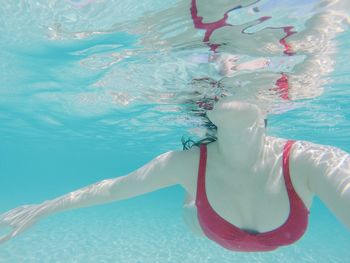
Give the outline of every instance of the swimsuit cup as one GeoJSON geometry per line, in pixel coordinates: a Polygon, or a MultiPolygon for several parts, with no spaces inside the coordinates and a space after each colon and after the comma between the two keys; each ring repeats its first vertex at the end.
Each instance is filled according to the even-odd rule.
{"type": "Polygon", "coordinates": [[[308,218],[309,212],[300,198],[294,189],[291,181],[289,167],[289,157],[291,148],[294,142],[289,140],[284,146],[282,159],[283,163],[283,173],[285,184],[287,190],[290,206],[290,211],[287,221],[275,230],[261,233],[252,233],[239,228],[224,219],[219,215],[215,211],[211,206],[208,201],[205,189],[205,180],[207,153],[207,149],[205,144],[200,145],[200,158],[198,175],[196,200],[197,214],[200,225],[205,235],[210,239],[227,249],[236,251],[249,252],[271,251],[281,246],[289,245],[295,242],[301,238],[306,230],[308,223],[308,218]]]}

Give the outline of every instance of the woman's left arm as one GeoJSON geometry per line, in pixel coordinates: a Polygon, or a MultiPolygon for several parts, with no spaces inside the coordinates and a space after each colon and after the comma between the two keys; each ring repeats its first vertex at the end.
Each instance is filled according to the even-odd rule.
{"type": "Polygon", "coordinates": [[[309,190],[320,198],[331,211],[350,229],[350,155],[347,153],[335,147],[318,145],[307,142],[299,142],[293,148],[293,155],[297,169],[301,173],[307,176],[309,190]]]}
{"type": "Polygon", "coordinates": [[[157,157],[142,167],[126,175],[104,180],[76,190],[51,200],[45,201],[39,204],[21,206],[13,209],[0,215],[0,228],[9,229],[9,233],[0,236],[0,244],[5,242],[23,232],[43,218],[56,213],[89,206],[97,205],[130,198],[173,185],[181,183],[181,176],[189,176],[189,167],[195,166],[191,158],[195,157],[195,153],[189,152],[172,151],[163,154],[157,157]]]}

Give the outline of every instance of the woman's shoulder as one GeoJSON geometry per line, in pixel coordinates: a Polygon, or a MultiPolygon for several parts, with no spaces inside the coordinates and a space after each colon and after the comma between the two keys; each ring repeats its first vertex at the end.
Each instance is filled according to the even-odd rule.
{"type": "Polygon", "coordinates": [[[329,151],[336,154],[345,154],[347,153],[343,150],[334,146],[330,145],[322,144],[314,142],[302,140],[294,139],[289,139],[270,136],[266,136],[266,146],[268,147],[279,148],[283,148],[285,144],[289,141],[293,141],[293,152],[296,152],[300,154],[310,154],[310,152],[314,153],[316,152],[320,153],[324,153],[329,151]]]}
{"type": "Polygon", "coordinates": [[[160,155],[155,159],[158,159],[162,165],[167,167],[167,170],[172,171],[181,184],[187,184],[189,180],[197,174],[198,167],[199,161],[199,147],[195,146],[185,151],[178,150],[170,151],[160,155]]]}
{"type": "Polygon", "coordinates": [[[175,161],[188,162],[199,160],[199,154],[200,148],[196,146],[194,146],[187,150],[175,150],[167,152],[159,156],[167,156],[175,161]]]}
{"type": "Polygon", "coordinates": [[[306,160],[310,159],[314,160],[320,158],[327,159],[329,158],[335,160],[333,159],[343,158],[349,155],[348,154],[347,152],[337,147],[331,145],[315,143],[316,142],[305,141],[299,140],[301,141],[296,141],[294,146],[293,147],[294,157],[297,158],[297,157],[301,159],[306,161],[306,160]]]}

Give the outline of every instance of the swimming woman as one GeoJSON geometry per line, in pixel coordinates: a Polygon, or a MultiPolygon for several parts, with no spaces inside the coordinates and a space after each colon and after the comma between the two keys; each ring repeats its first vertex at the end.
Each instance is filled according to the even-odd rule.
{"type": "Polygon", "coordinates": [[[282,246],[291,244],[300,239],[306,230],[313,197],[317,195],[345,226],[350,227],[350,155],[334,147],[319,145],[303,141],[293,141],[267,136],[265,130],[264,117],[261,111],[256,105],[224,98],[214,105],[214,109],[208,112],[208,117],[217,127],[217,140],[207,145],[203,144],[185,151],[173,151],[162,154],[139,169],[125,176],[104,180],[54,199],[39,204],[22,206],[0,215],[0,226],[13,228],[10,233],[0,238],[0,244],[18,235],[43,218],[59,212],[116,201],[133,197],[173,185],[180,184],[187,192],[185,207],[192,212],[187,220],[196,232],[204,235],[226,248],[236,251],[270,251],[282,246]]]}

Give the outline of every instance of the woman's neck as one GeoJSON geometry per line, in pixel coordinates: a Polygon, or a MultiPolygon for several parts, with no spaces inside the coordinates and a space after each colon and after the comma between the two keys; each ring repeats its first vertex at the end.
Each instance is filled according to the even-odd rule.
{"type": "Polygon", "coordinates": [[[254,125],[253,127],[245,128],[238,129],[237,127],[219,127],[217,135],[218,139],[217,142],[218,152],[225,161],[237,167],[242,167],[243,169],[249,167],[253,167],[262,157],[265,141],[265,128],[254,125]],[[239,162],[239,166],[235,165],[239,162]]]}

